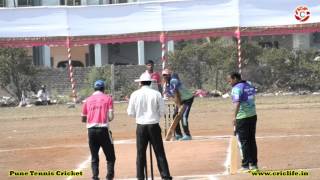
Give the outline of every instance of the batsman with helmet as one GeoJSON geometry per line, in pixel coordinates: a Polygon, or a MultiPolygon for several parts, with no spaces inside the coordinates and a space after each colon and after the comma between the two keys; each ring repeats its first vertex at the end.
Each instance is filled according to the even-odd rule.
{"type": "Polygon", "coordinates": [[[94,88],[95,92],[89,97],[88,97],[83,105],[82,112],[82,122],[86,123],[87,128],[88,132],[89,145],[91,154],[91,166],[93,175],[92,178],[94,180],[99,180],[99,150],[101,146],[106,157],[107,163],[107,173],[106,180],[112,180],[114,177],[115,154],[114,147],[111,134],[108,127],[109,123],[113,120],[114,116],[113,109],[113,100],[111,96],[104,93],[105,89],[105,82],[102,80],[97,80],[94,84],[94,88]]]}

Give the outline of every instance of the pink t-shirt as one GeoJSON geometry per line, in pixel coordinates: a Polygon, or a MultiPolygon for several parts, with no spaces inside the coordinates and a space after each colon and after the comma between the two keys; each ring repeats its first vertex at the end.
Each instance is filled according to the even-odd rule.
{"type": "Polygon", "coordinates": [[[108,113],[109,111],[113,111],[113,101],[112,97],[103,93],[99,91],[95,91],[90,97],[88,97],[83,105],[82,112],[82,116],[87,116],[87,128],[96,127],[107,127],[108,125],[108,113]]]}
{"type": "Polygon", "coordinates": [[[156,80],[157,84],[161,84],[161,78],[159,73],[157,72],[153,72],[151,75],[151,79],[156,80]]]}
{"type": "Polygon", "coordinates": [[[157,84],[161,84],[161,77],[159,73],[157,72],[149,73],[147,69],[144,73],[148,73],[151,77],[151,79],[155,80],[157,84]]]}

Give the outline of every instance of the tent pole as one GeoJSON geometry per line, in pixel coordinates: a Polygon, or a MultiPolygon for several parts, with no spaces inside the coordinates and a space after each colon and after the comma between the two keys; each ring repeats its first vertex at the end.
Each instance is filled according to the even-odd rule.
{"type": "Polygon", "coordinates": [[[72,90],[73,102],[76,103],[76,96],[75,83],[73,75],[73,68],[72,64],[71,51],[70,41],[70,37],[68,35],[67,40],[67,46],[68,58],[69,70],[69,74],[72,90]]]}
{"type": "Polygon", "coordinates": [[[166,40],[166,36],[164,32],[163,31],[160,35],[161,51],[162,68],[163,69],[167,68],[166,67],[167,60],[166,53],[166,48],[167,50],[166,45],[167,41],[166,40]]]}
{"type": "Polygon", "coordinates": [[[238,59],[238,66],[239,72],[241,75],[242,69],[242,62],[241,47],[241,40],[240,27],[238,27],[235,33],[236,34],[237,42],[238,59]]]}

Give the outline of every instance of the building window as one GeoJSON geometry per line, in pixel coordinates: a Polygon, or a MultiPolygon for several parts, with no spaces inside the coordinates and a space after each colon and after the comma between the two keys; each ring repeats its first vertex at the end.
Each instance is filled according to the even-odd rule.
{"type": "Polygon", "coordinates": [[[100,4],[99,0],[87,0],[87,5],[96,5],[100,4]]]}
{"type": "Polygon", "coordinates": [[[118,0],[118,3],[128,3],[128,0],[118,0]]]}
{"type": "Polygon", "coordinates": [[[0,0],[0,7],[6,7],[6,0],[0,0]]]}
{"type": "Polygon", "coordinates": [[[275,42],[259,42],[258,44],[263,48],[277,48],[278,50],[279,46],[279,42],[277,41],[273,41],[275,42]]]}
{"type": "Polygon", "coordinates": [[[17,4],[19,8],[20,7],[33,6],[40,6],[41,4],[41,0],[18,0],[17,4]]]}
{"type": "Polygon", "coordinates": [[[313,40],[313,43],[320,43],[320,32],[316,32],[312,34],[313,39],[312,37],[313,40]]]}
{"type": "Polygon", "coordinates": [[[116,55],[120,54],[120,44],[119,43],[113,44],[110,46],[109,45],[110,51],[112,54],[116,54],[116,55]]]}
{"type": "Polygon", "coordinates": [[[60,5],[76,6],[82,5],[81,4],[81,0],[60,0],[60,5]]]}
{"type": "Polygon", "coordinates": [[[124,3],[128,3],[128,0],[110,0],[109,3],[111,4],[124,3]]]}

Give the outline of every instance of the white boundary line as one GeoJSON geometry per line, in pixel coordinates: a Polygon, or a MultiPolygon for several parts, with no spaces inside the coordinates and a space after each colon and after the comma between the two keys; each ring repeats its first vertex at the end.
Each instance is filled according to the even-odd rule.
{"type": "MultiPolygon", "coordinates": [[[[87,168],[91,160],[91,156],[90,155],[87,159],[80,164],[79,164],[78,168],[73,171],[78,172],[79,172],[87,168]]],[[[73,176],[69,176],[65,179],[68,180],[74,179],[73,178],[73,176]]]]}
{"type": "MultiPolygon", "coordinates": [[[[174,178],[176,179],[195,178],[199,180],[203,178],[211,180],[218,180],[218,176],[225,176],[229,174],[228,171],[228,167],[230,163],[231,152],[230,151],[231,141],[229,140],[229,143],[227,149],[227,153],[225,163],[224,162],[225,171],[222,173],[207,175],[200,175],[180,176],[175,176],[174,178]]],[[[214,139],[230,139],[231,135],[225,135],[223,136],[195,136],[194,135],[193,140],[202,141],[210,140],[214,139]]],[[[272,138],[280,138],[299,137],[313,137],[320,136],[320,135],[283,135],[279,136],[273,136],[255,137],[259,139],[272,138]]],[[[136,140],[132,139],[127,139],[129,140],[123,140],[115,141],[115,144],[134,144],[136,140]]],[[[87,165],[90,161],[90,155],[88,159],[79,165],[80,168],[78,168],[74,171],[81,171],[87,167],[87,165]]],[[[137,178],[126,178],[124,179],[120,179],[123,180],[133,180],[137,178]]],[[[65,180],[70,180],[74,177],[70,176],[65,180]]],[[[155,179],[161,179],[157,177],[156,177],[155,179]]],[[[171,142],[176,142],[174,141],[168,141],[171,142]]]]}
{"type": "MultiPolygon", "coordinates": [[[[87,148],[88,146],[88,144],[80,144],[76,145],[72,144],[74,145],[68,145],[60,146],[62,145],[50,146],[33,147],[25,148],[21,148],[5,149],[0,149],[0,153],[3,152],[19,151],[30,150],[42,150],[49,149],[60,148],[58,149],[65,148],[79,148],[79,147],[83,148],[87,148]]],[[[135,139],[130,139],[126,140],[120,140],[113,142],[116,144],[135,144],[135,139]]]]}
{"type": "MultiPolygon", "coordinates": [[[[78,147],[85,148],[89,146],[86,144],[79,144],[77,145],[69,145],[59,146],[61,145],[53,146],[48,146],[34,147],[22,148],[4,149],[0,149],[0,153],[5,152],[17,151],[32,150],[55,149],[53,148],[80,148],[78,147]]],[[[193,141],[209,141],[214,139],[219,140],[225,140],[230,138],[232,136],[228,135],[222,135],[218,136],[193,136],[193,141]]],[[[289,135],[269,136],[265,136],[255,137],[258,139],[262,139],[281,138],[302,137],[320,137],[320,134],[312,135],[301,135],[295,134],[297,135],[289,135]]],[[[128,139],[126,140],[120,140],[114,141],[114,144],[135,144],[137,140],[133,139],[128,139]]],[[[164,143],[174,143],[178,141],[176,141],[164,141],[164,143]]]]}
{"type": "MultiPolygon", "coordinates": [[[[231,141],[229,141],[226,159],[224,164],[225,170],[224,172],[215,174],[207,175],[199,175],[181,176],[177,176],[173,177],[176,179],[185,178],[197,178],[197,179],[201,178],[205,178],[211,180],[218,180],[217,176],[223,176],[228,175],[228,166],[230,162],[230,151],[231,141]]],[[[55,146],[48,146],[38,147],[24,148],[6,149],[0,150],[0,153],[3,152],[19,151],[26,150],[39,150],[43,149],[62,148],[73,148],[86,147],[89,145],[85,144],[79,144],[81,145],[77,145],[55,146]]],[[[224,140],[228,139],[229,140],[231,136],[229,135],[223,135],[221,136],[193,136],[193,141],[206,141],[215,139],[218,140],[224,140]]],[[[315,135],[287,135],[271,136],[255,137],[258,139],[279,138],[301,137],[320,137],[320,133],[315,135]]],[[[91,156],[90,155],[87,159],[80,164],[78,166],[74,171],[81,171],[87,168],[88,167],[91,160],[91,156]]],[[[114,141],[115,144],[135,144],[135,139],[129,139],[125,140],[122,140],[114,141]]],[[[163,141],[166,143],[173,143],[177,141],[175,141],[163,141]]],[[[70,176],[65,179],[69,180],[73,179],[73,176],[70,176]]],[[[310,168],[308,169],[302,169],[305,170],[320,169],[320,168],[310,168]]],[[[134,178],[127,178],[128,180],[132,179],[136,179],[134,178]]]]}
{"type": "Polygon", "coordinates": [[[43,150],[47,149],[62,148],[68,148],[83,147],[88,147],[88,145],[85,146],[84,144],[80,144],[78,145],[69,145],[59,146],[61,145],[53,146],[47,146],[35,147],[21,148],[5,149],[0,149],[0,153],[5,152],[17,151],[32,150],[43,150]]]}
{"type": "Polygon", "coordinates": [[[229,173],[228,170],[231,163],[231,150],[230,152],[231,146],[231,139],[230,137],[227,149],[227,153],[225,163],[224,161],[225,172],[224,170],[223,174],[227,174],[229,173]]]}

